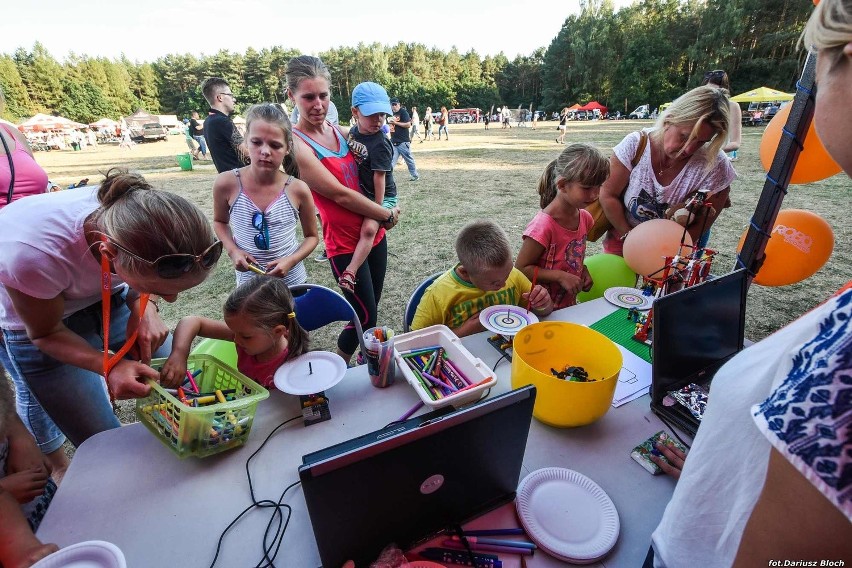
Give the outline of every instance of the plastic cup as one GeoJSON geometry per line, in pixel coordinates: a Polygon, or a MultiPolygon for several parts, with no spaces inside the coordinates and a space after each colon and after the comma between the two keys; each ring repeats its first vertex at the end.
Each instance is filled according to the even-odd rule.
{"type": "Polygon", "coordinates": [[[390,386],[394,383],[396,371],[396,365],[394,355],[394,341],[393,337],[384,341],[380,341],[375,334],[375,330],[380,328],[371,328],[364,332],[364,336],[366,349],[365,356],[371,382],[374,387],[383,388],[390,386]]]}

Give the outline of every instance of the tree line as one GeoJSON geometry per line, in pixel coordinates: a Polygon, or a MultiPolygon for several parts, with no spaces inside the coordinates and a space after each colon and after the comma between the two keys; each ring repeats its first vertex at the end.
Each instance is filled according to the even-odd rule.
{"type": "MultiPolygon", "coordinates": [[[[698,85],[706,70],[727,69],[735,94],[763,85],[793,91],[805,53],[796,44],[813,5],[807,0],[641,0],[616,12],[610,0],[584,0],[579,14],[569,16],[548,46],[510,60],[503,54],[482,57],[474,50],[461,54],[454,48],[447,52],[415,43],[388,46],[376,43],[334,48],[318,54],[333,74],[332,97],[343,119],[349,118],[350,94],[355,85],[366,80],[378,82],[409,107],[477,107],[485,110],[504,105],[553,111],[572,104],[596,100],[613,110],[628,111],[641,104],[659,105],[698,85]]],[[[38,41],[30,51],[20,47],[12,54],[0,54],[0,84],[7,100],[3,117],[17,122],[38,112],[62,115],[85,124],[104,117],[117,119],[141,108],[152,113],[188,116],[191,111],[207,109],[198,85],[208,76],[225,77],[238,97],[238,109],[260,101],[285,102],[286,62],[301,51],[278,46],[239,53],[223,50],[212,55],[170,54],[150,63],[71,54],[59,63],[38,41]]],[[[493,33],[506,33],[508,43],[512,34],[495,28],[493,33]]]]}

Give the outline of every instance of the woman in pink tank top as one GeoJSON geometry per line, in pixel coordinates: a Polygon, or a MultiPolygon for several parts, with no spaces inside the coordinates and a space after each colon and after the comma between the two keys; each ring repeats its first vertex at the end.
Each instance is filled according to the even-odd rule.
{"type": "Polygon", "coordinates": [[[0,145],[0,208],[15,200],[28,196],[46,192],[48,177],[46,173],[36,162],[24,136],[12,124],[0,121],[0,137],[2,141],[0,145]],[[14,184],[10,185],[12,181],[12,172],[14,172],[14,184]]]}
{"type": "MultiPolygon", "coordinates": [[[[362,195],[358,187],[357,167],[346,143],[345,134],[336,126],[326,121],[330,96],[330,72],[319,58],[311,56],[300,56],[289,60],[286,72],[289,96],[299,110],[298,121],[294,128],[299,176],[311,189],[321,217],[324,242],[335,282],[348,265],[358,241],[363,217],[369,217],[380,221],[385,229],[393,227],[398,221],[399,209],[395,208],[389,213],[387,209],[362,195]]],[[[371,254],[357,272],[354,292],[342,291],[357,313],[363,329],[375,327],[377,319],[377,307],[382,291],[387,264],[387,243],[383,230],[379,230],[371,254]]],[[[359,344],[353,324],[348,324],[338,338],[338,354],[348,362],[359,344]]]]}

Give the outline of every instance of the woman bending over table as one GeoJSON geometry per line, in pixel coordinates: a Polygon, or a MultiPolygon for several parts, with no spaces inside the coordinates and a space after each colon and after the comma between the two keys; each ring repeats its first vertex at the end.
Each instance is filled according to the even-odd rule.
{"type": "Polygon", "coordinates": [[[168,329],[159,317],[156,301],[147,301],[148,293],[171,303],[182,292],[203,282],[223,251],[202,211],[182,197],[163,191],[156,191],[139,175],[110,169],[100,187],[83,187],[76,190],[32,196],[15,202],[0,211],[0,318],[0,360],[15,382],[19,394],[31,392],[42,407],[29,400],[18,401],[19,414],[46,455],[61,448],[66,435],[76,446],[95,433],[121,425],[114,414],[106,387],[117,398],[145,397],[151,388],[144,381],[160,377],[148,364],[153,356],[166,356],[171,349],[168,329]],[[104,356],[104,344],[119,354],[127,341],[128,358],[104,356]],[[56,425],[44,420],[47,414],[56,425]]]}
{"type": "Polygon", "coordinates": [[[705,208],[706,215],[693,215],[687,229],[694,243],[698,243],[702,234],[709,230],[718,215],[728,202],[731,182],[737,178],[730,161],[720,148],[726,143],[729,126],[729,101],[724,90],[709,86],[700,86],[686,93],[674,101],[668,109],[661,114],[655,126],[647,131],[647,142],[637,165],[630,169],[640,145],[640,132],[628,134],[614,149],[614,154],[610,159],[611,173],[600,192],[600,203],[613,228],[607,234],[603,244],[605,253],[622,255],[623,238],[634,227],[647,220],[665,217],[667,209],[684,203],[699,191],[706,191],[710,208],[705,208]]]}
{"type": "MultiPolygon", "coordinates": [[[[300,56],[289,60],[286,73],[289,96],[299,110],[298,120],[293,129],[296,144],[295,153],[300,177],[311,189],[321,218],[324,244],[333,274],[334,280],[338,281],[344,269],[348,266],[358,242],[363,217],[379,220],[383,226],[377,233],[372,250],[357,272],[354,292],[342,291],[355,310],[364,329],[375,326],[377,319],[377,307],[382,291],[387,265],[387,244],[384,228],[392,228],[399,219],[399,207],[390,211],[361,194],[359,187],[357,165],[346,141],[346,132],[326,121],[330,95],[331,76],[326,66],[318,57],[300,56]]],[[[338,354],[348,362],[359,343],[353,324],[348,324],[338,338],[338,354]]]]}

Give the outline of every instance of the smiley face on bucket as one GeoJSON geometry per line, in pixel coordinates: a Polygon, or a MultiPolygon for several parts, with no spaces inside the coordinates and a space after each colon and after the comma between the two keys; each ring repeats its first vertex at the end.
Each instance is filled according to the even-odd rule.
{"type": "MultiPolygon", "coordinates": [[[[537,330],[541,330],[537,338],[540,341],[549,342],[553,340],[557,334],[557,329],[560,325],[560,322],[544,322],[535,324],[537,330]]],[[[533,356],[542,354],[549,350],[551,346],[545,345],[543,348],[535,351],[526,351],[526,356],[533,356]]],[[[521,341],[523,345],[528,345],[533,338],[533,334],[529,331],[523,334],[521,341]]]]}

